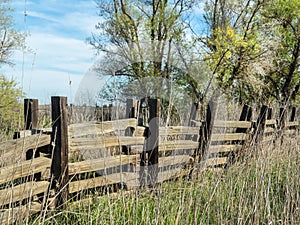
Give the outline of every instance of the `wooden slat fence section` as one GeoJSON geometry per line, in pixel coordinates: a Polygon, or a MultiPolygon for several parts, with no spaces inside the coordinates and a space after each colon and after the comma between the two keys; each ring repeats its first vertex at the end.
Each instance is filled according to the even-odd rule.
{"type": "Polygon", "coordinates": [[[217,134],[213,133],[211,139],[212,143],[214,141],[243,141],[247,139],[249,135],[244,133],[231,133],[217,134]]]}
{"type": "MultiPolygon", "coordinates": [[[[87,179],[83,180],[73,181],[69,183],[69,193],[73,193],[78,192],[89,189],[93,189],[98,187],[110,185],[119,183],[120,182],[119,179],[109,179],[111,178],[109,177],[113,175],[108,175],[109,176],[104,176],[87,179]]],[[[112,177],[115,178],[115,176],[112,177]]]]}
{"type": "MultiPolygon", "coordinates": [[[[136,166],[135,172],[126,172],[122,173],[122,181],[121,178],[121,174],[119,173],[110,174],[102,176],[81,180],[75,181],[71,181],[69,185],[70,193],[78,192],[89,189],[93,189],[98,187],[102,187],[108,185],[117,184],[122,182],[129,186],[139,186],[139,166],[136,166]]],[[[120,161],[118,157],[114,157],[109,160],[109,165],[105,166],[97,165],[97,161],[103,163],[100,159],[86,162],[75,163],[69,164],[70,170],[70,175],[78,173],[89,172],[95,171],[115,166],[120,166],[120,161]],[[78,169],[75,167],[80,167],[78,169]],[[88,163],[91,162],[91,164],[88,163]]],[[[185,155],[179,155],[181,156],[159,157],[159,168],[161,169],[172,166],[182,164],[190,163],[194,160],[192,157],[185,155]]],[[[158,182],[162,182],[171,178],[175,178],[175,174],[181,172],[181,167],[177,167],[172,169],[160,171],[158,177],[158,182]]],[[[136,164],[135,160],[136,158],[132,156],[121,156],[124,164],[131,162],[136,164]]]]}
{"type": "Polygon", "coordinates": [[[107,169],[108,168],[119,166],[120,166],[122,162],[123,165],[130,164],[136,164],[136,160],[137,156],[133,155],[121,155],[119,156],[114,156],[96,159],[90,160],[80,161],[82,162],[69,163],[69,175],[92,172],[94,171],[107,169]]]}
{"type": "Polygon", "coordinates": [[[75,139],[70,140],[70,145],[71,151],[87,148],[95,147],[100,148],[104,148],[116,146],[129,145],[143,145],[146,138],[142,137],[138,137],[122,136],[112,136],[110,137],[89,138],[85,138],[75,139]]]}
{"type": "Polygon", "coordinates": [[[160,132],[160,136],[164,136],[169,135],[167,136],[176,135],[182,135],[186,134],[191,135],[198,135],[199,133],[200,127],[196,127],[180,126],[171,126],[169,127],[160,127],[159,132],[160,132]]]}
{"type": "Polygon", "coordinates": [[[16,207],[3,210],[0,213],[0,224],[12,224],[13,222],[20,221],[24,218],[28,217],[34,214],[39,213],[42,209],[43,205],[41,203],[35,202],[30,202],[30,203],[16,207]]]}
{"type": "Polygon", "coordinates": [[[124,130],[128,127],[133,127],[134,129],[137,125],[137,119],[131,118],[132,119],[127,119],[111,121],[107,121],[98,123],[93,122],[89,123],[79,124],[71,124],[69,127],[69,134],[70,138],[75,138],[87,136],[94,136],[107,134],[113,132],[120,130],[124,130]]]}
{"type": "Polygon", "coordinates": [[[21,153],[30,149],[34,149],[45,146],[50,145],[51,141],[51,136],[46,134],[37,134],[29,136],[22,138],[22,137],[18,139],[0,143],[0,155],[1,157],[12,154],[13,153],[21,153]]]}
{"type": "Polygon", "coordinates": [[[46,173],[49,168],[50,170],[51,163],[51,159],[44,157],[41,157],[37,158],[33,158],[35,159],[25,161],[18,164],[5,167],[0,167],[0,184],[12,181],[16,179],[29,176],[39,172],[46,173]]]}
{"type": "MultiPolygon", "coordinates": [[[[65,206],[68,201],[69,194],[79,193],[86,190],[118,184],[122,187],[136,187],[158,183],[175,178],[190,175],[191,168],[218,167],[231,164],[236,156],[242,152],[248,147],[248,143],[255,138],[262,144],[266,142],[273,143],[281,131],[287,136],[292,137],[299,133],[299,123],[295,119],[295,108],[293,108],[289,123],[285,121],[282,131],[273,117],[271,108],[263,106],[260,112],[259,119],[254,122],[252,120],[252,107],[244,105],[239,121],[229,121],[215,120],[215,114],[216,106],[214,101],[210,101],[210,104],[206,111],[208,115],[205,122],[198,118],[190,119],[189,126],[179,126],[159,127],[159,119],[148,126],[140,126],[137,110],[138,103],[132,99],[129,103],[126,112],[130,118],[120,120],[69,125],[67,130],[66,103],[66,98],[54,97],[63,100],[59,107],[64,108],[57,111],[53,123],[62,117],[65,119],[58,125],[64,128],[65,137],[60,135],[61,140],[68,140],[68,143],[55,142],[51,148],[51,143],[55,141],[54,133],[58,130],[53,125],[51,135],[36,130],[22,131],[18,132],[18,139],[0,144],[0,157],[3,162],[0,168],[0,184],[11,185],[11,181],[21,178],[27,178],[27,183],[22,183],[15,186],[0,190],[0,205],[4,206],[15,202],[25,202],[13,210],[9,209],[0,213],[0,221],[14,222],[12,216],[22,218],[40,211],[45,206],[39,203],[22,201],[26,199],[30,200],[39,195],[40,200],[47,202],[40,194],[48,192],[51,188],[50,197],[55,199],[55,207],[65,206]],[[45,146],[49,146],[47,153],[54,149],[54,161],[45,157],[40,157],[25,161],[26,151],[34,149],[41,150],[45,146]],[[71,153],[79,152],[82,157],[79,162],[72,162],[66,157],[69,148],[71,153]],[[34,180],[36,173],[45,173],[44,180],[40,178],[34,180]],[[147,175],[146,179],[142,179],[142,171],[146,171],[147,175]],[[48,182],[55,174],[54,185],[48,182]],[[101,151],[100,158],[95,158],[95,153],[101,151]],[[25,208],[31,203],[32,211],[25,208]],[[90,156],[85,155],[84,151],[89,151],[90,156]],[[3,167],[15,162],[19,163],[3,167]],[[59,171],[56,164],[61,165],[59,171]],[[156,140],[150,140],[153,135],[156,140]],[[51,167],[52,175],[48,173],[51,167]],[[60,156],[65,156],[59,160],[60,156]]],[[[150,118],[160,118],[159,109],[159,99],[148,99],[150,118]]],[[[36,128],[36,117],[26,122],[35,126],[30,128],[36,128]]]]}
{"type": "Polygon", "coordinates": [[[159,146],[159,150],[160,152],[169,151],[183,150],[188,149],[193,149],[198,148],[199,144],[198,142],[187,140],[177,140],[173,141],[165,141],[161,142],[159,146]]]}
{"type": "Polygon", "coordinates": [[[38,194],[44,193],[47,192],[50,183],[47,181],[39,181],[37,182],[30,182],[21,184],[13,187],[9,187],[5,189],[0,190],[0,204],[2,205],[6,205],[15,202],[22,201],[22,200],[30,198],[38,194]]]}
{"type": "Polygon", "coordinates": [[[244,145],[237,144],[235,145],[213,145],[209,147],[209,153],[215,154],[216,153],[223,153],[234,152],[241,151],[243,146],[244,145]]]}
{"type": "Polygon", "coordinates": [[[247,121],[225,121],[215,120],[214,125],[215,128],[219,128],[217,127],[224,128],[247,128],[247,129],[251,128],[252,125],[251,122],[247,121]]]}

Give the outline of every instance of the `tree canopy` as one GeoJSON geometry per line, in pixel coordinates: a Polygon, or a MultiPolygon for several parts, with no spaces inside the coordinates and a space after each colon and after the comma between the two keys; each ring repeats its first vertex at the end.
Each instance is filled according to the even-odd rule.
{"type": "MultiPolygon", "coordinates": [[[[0,140],[12,132],[16,131],[20,126],[19,121],[20,109],[21,111],[20,98],[24,96],[22,90],[18,87],[16,82],[12,79],[8,79],[1,71],[0,76],[0,140]]],[[[24,39],[21,33],[14,28],[13,18],[12,16],[13,10],[10,6],[10,1],[0,1],[0,36],[1,40],[0,45],[0,67],[6,64],[12,64],[12,59],[11,57],[14,51],[19,48],[24,46],[24,39]]]]}
{"type": "MultiPolygon", "coordinates": [[[[207,89],[220,89],[229,97],[240,103],[249,103],[257,101],[268,103],[275,100],[284,105],[296,101],[299,94],[300,82],[299,76],[300,32],[299,22],[300,4],[298,0],[205,0],[205,11],[201,16],[203,20],[197,19],[208,32],[199,32],[194,26],[196,18],[191,17],[199,5],[190,0],[156,0],[148,1],[116,0],[112,1],[98,0],[98,6],[101,19],[97,26],[99,33],[93,35],[89,40],[98,52],[105,52],[103,60],[98,66],[101,70],[121,76],[128,76],[132,81],[147,77],[158,77],[163,78],[159,86],[171,90],[170,85],[175,84],[191,94],[195,100],[203,100],[208,94],[207,89]]],[[[141,89],[146,90],[151,86],[147,85],[141,89]]]]}

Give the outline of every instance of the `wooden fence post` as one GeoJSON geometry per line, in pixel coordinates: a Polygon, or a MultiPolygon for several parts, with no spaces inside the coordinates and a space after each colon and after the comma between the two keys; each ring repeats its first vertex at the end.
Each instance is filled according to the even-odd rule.
{"type": "Polygon", "coordinates": [[[280,108],[279,117],[279,128],[282,134],[284,128],[285,128],[287,116],[286,108],[282,107],[280,108]]]}
{"type": "Polygon", "coordinates": [[[271,120],[273,116],[273,108],[268,108],[267,113],[267,120],[271,120]]]}
{"type": "MultiPolygon", "coordinates": [[[[149,108],[148,104],[149,98],[150,97],[146,97],[146,98],[141,99],[139,103],[140,105],[140,109],[138,117],[142,116],[141,118],[138,118],[140,125],[145,127],[145,136],[147,139],[149,132],[149,127],[146,126],[148,121],[146,121],[144,120],[148,117],[146,115],[149,108]]],[[[146,143],[143,147],[143,150],[141,154],[140,155],[140,169],[139,174],[140,186],[145,186],[147,182],[146,170],[147,162],[147,145],[146,143]]]]}
{"type": "Polygon", "coordinates": [[[159,170],[158,160],[159,154],[158,156],[159,150],[159,136],[160,114],[160,99],[149,99],[149,130],[147,140],[146,142],[148,155],[148,183],[150,186],[154,186],[157,182],[159,170]]]}
{"type": "MultiPolygon", "coordinates": [[[[246,148],[247,148],[249,143],[249,139],[246,139],[246,141],[232,141],[232,144],[242,144],[242,148],[240,152],[231,152],[229,155],[228,163],[227,166],[234,163],[235,162],[237,158],[241,158],[244,156],[244,152],[246,148]]],[[[251,106],[244,104],[240,116],[239,121],[247,121],[251,122],[252,117],[252,113],[253,111],[251,106]]],[[[247,134],[251,130],[252,126],[250,129],[246,128],[237,128],[235,132],[238,133],[243,133],[247,134]]]]}
{"type": "Polygon", "coordinates": [[[24,114],[25,128],[26,130],[37,129],[38,127],[38,99],[24,99],[24,114]]]}
{"type": "MultiPolygon", "coordinates": [[[[239,121],[249,121],[250,123],[252,116],[252,107],[251,107],[248,105],[243,105],[243,108],[240,116],[239,121]]],[[[237,128],[236,131],[236,133],[245,133],[247,132],[247,128],[237,128]]]]}
{"type": "Polygon", "coordinates": [[[68,201],[69,190],[68,183],[68,120],[67,101],[67,97],[60,97],[54,96],[56,97],[51,97],[52,111],[52,142],[54,145],[54,149],[52,159],[51,172],[54,180],[53,184],[55,188],[57,198],[56,196],[55,206],[59,208],[65,208],[68,201]]]}
{"type": "Polygon", "coordinates": [[[199,144],[198,153],[193,157],[197,157],[197,155],[199,155],[198,162],[204,161],[208,158],[207,154],[211,138],[212,130],[214,123],[215,118],[217,109],[217,101],[216,103],[217,98],[216,96],[214,97],[212,97],[207,106],[206,113],[206,121],[202,123],[202,126],[200,130],[199,140],[199,144]]]}
{"type": "Polygon", "coordinates": [[[188,126],[193,126],[196,121],[200,121],[201,117],[201,106],[202,106],[200,102],[196,103],[193,103],[191,109],[190,118],[189,116],[188,126]]]}
{"type": "MultiPolygon", "coordinates": [[[[38,99],[24,99],[24,114],[25,130],[33,130],[33,133],[37,130],[38,126],[38,99]]],[[[18,131],[17,130],[14,134],[13,139],[17,139],[21,137],[21,133],[18,131]]]]}
{"type": "Polygon", "coordinates": [[[294,122],[296,117],[296,108],[297,107],[293,106],[291,108],[290,118],[289,119],[290,122],[294,122]]]}
{"type": "Polygon", "coordinates": [[[125,117],[128,118],[136,118],[137,116],[137,100],[133,99],[127,99],[126,104],[126,113],[125,117]]]}
{"type": "Polygon", "coordinates": [[[268,106],[264,105],[261,106],[259,116],[257,120],[256,125],[255,139],[256,143],[260,143],[262,141],[264,133],[266,123],[267,115],[268,106]]]}

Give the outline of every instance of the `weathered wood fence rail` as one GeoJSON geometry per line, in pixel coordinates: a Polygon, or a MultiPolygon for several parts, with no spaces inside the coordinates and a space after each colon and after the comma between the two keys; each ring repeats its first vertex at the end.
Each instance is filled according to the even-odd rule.
{"type": "Polygon", "coordinates": [[[160,127],[160,101],[156,99],[147,99],[149,118],[142,125],[137,109],[138,103],[134,100],[128,100],[126,114],[128,119],[100,122],[93,122],[68,125],[67,99],[63,97],[51,97],[52,127],[48,129],[38,129],[38,101],[33,99],[25,99],[24,104],[25,131],[16,132],[13,140],[0,143],[0,218],[2,223],[10,223],[27,217],[36,213],[43,213],[50,209],[65,208],[69,202],[78,200],[91,191],[105,187],[136,188],[142,186],[151,186],[173,178],[190,175],[191,171],[208,167],[227,166],[233,163],[252,146],[266,143],[271,145],[277,139],[295,137],[299,134],[299,122],[296,118],[296,108],[292,107],[288,113],[286,109],[281,109],[279,118],[274,118],[273,110],[266,106],[262,106],[256,120],[254,120],[252,108],[246,105],[243,107],[239,120],[235,121],[224,121],[215,119],[215,111],[217,106],[211,101],[207,107],[205,120],[201,120],[197,114],[199,104],[195,104],[192,108],[190,117],[189,126],[176,126],[160,127]]]}

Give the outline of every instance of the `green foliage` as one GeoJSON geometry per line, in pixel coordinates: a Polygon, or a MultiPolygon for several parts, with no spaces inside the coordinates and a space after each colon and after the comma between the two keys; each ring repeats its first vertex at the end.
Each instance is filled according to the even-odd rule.
{"type": "Polygon", "coordinates": [[[20,101],[23,97],[23,93],[21,89],[17,87],[17,83],[13,80],[9,80],[2,75],[1,77],[0,75],[0,126],[1,134],[0,132],[1,137],[0,139],[4,138],[8,134],[12,135],[13,132],[17,130],[22,125],[18,122],[20,122],[20,118],[19,115],[22,115],[22,105],[20,101]]]}
{"type": "Polygon", "coordinates": [[[300,82],[299,81],[299,72],[300,50],[300,23],[299,19],[300,5],[299,1],[291,0],[293,1],[273,0],[274,1],[269,1],[264,10],[264,20],[267,28],[264,32],[269,37],[269,41],[273,43],[273,54],[269,54],[272,57],[271,66],[265,79],[265,81],[271,84],[270,92],[275,98],[281,100],[282,104],[287,104],[287,102],[294,101],[298,95],[300,82]]]}
{"type": "Polygon", "coordinates": [[[285,104],[296,99],[299,92],[300,83],[299,77],[300,35],[300,25],[299,18],[300,4],[298,0],[288,1],[283,0],[261,1],[251,0],[244,1],[226,0],[214,1],[208,0],[206,4],[207,11],[205,17],[206,22],[209,26],[210,32],[209,36],[205,39],[205,44],[208,49],[206,59],[211,68],[219,86],[230,98],[234,98],[241,103],[249,103],[259,101],[265,103],[275,100],[285,104]]]}
{"type": "Polygon", "coordinates": [[[1,43],[0,48],[0,67],[3,63],[7,64],[11,64],[11,56],[14,50],[18,49],[16,48],[24,47],[24,38],[19,31],[17,31],[14,27],[12,15],[13,10],[10,6],[10,1],[8,0],[4,0],[6,1],[0,1],[0,38],[1,43]]]}

